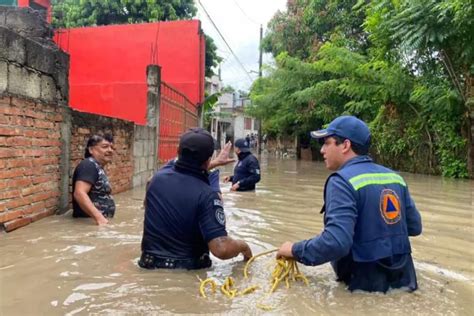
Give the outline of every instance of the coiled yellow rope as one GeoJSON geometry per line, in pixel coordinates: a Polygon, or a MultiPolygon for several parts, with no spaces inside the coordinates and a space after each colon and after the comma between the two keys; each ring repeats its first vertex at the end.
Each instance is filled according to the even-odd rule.
{"type": "MultiPolygon", "coordinates": [[[[286,288],[290,288],[290,280],[296,281],[300,280],[307,285],[309,285],[308,279],[300,272],[297,263],[294,259],[289,259],[281,258],[276,260],[276,264],[271,274],[272,280],[270,289],[265,296],[260,299],[257,303],[257,307],[268,311],[273,309],[274,307],[261,303],[267,298],[277,289],[279,284],[284,281],[286,288]]],[[[232,277],[227,277],[220,288],[222,293],[231,299],[238,295],[243,295],[251,293],[257,290],[260,287],[257,285],[251,286],[239,292],[238,290],[234,288],[235,282],[232,277]]],[[[211,287],[211,292],[215,293],[217,286],[217,282],[210,278],[202,280],[198,277],[200,281],[200,295],[207,298],[205,290],[208,283],[211,287]]],[[[277,251],[279,249],[274,249],[259,254],[249,259],[244,268],[244,277],[248,279],[248,270],[251,263],[257,258],[277,251]]]]}

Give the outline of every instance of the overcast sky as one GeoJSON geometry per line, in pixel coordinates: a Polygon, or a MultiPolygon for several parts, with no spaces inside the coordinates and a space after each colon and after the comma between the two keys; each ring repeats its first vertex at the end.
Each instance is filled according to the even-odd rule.
{"type": "MultiPolygon", "coordinates": [[[[224,59],[221,65],[221,72],[224,85],[230,85],[237,89],[248,90],[252,81],[259,75],[249,71],[258,71],[259,45],[259,32],[260,24],[262,24],[265,32],[266,26],[268,22],[278,10],[282,11],[286,10],[286,0],[196,0],[198,11],[197,17],[202,23],[202,28],[206,34],[213,38],[218,48],[218,55],[224,59]],[[243,68],[233,55],[202,9],[202,5],[204,7],[230,47],[242,64],[243,68]],[[245,73],[244,68],[251,73],[245,73]]],[[[264,56],[264,63],[270,61],[270,56],[264,56]]]]}

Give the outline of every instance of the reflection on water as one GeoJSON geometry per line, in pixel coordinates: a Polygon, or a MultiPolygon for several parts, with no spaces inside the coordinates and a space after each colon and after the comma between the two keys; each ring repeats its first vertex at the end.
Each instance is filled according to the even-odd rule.
{"type": "MultiPolygon", "coordinates": [[[[238,315],[267,313],[255,307],[263,295],[263,290],[231,300],[218,293],[206,299],[200,297],[198,275],[201,279],[212,277],[221,282],[228,276],[234,276],[238,289],[257,284],[268,290],[275,257],[269,255],[258,259],[250,266],[250,279],[243,279],[244,264],[240,258],[227,261],[215,259],[212,269],[196,271],[143,271],[135,265],[139,257],[143,216],[142,201],[145,189],[140,188],[116,196],[118,212],[109,226],[95,227],[89,219],[73,219],[69,216],[54,216],[0,237],[0,315],[140,314],[209,313],[238,315]]],[[[301,283],[293,283],[290,289],[279,289],[264,302],[276,308],[269,314],[309,314],[338,315],[348,313],[370,315],[390,314],[449,315],[473,315],[473,302],[474,277],[473,256],[473,181],[447,180],[438,177],[404,174],[423,219],[424,229],[423,235],[412,239],[413,253],[418,274],[420,290],[414,293],[394,292],[388,295],[347,292],[336,280],[328,264],[316,267],[299,266],[311,283],[308,287],[301,283]]],[[[294,241],[311,237],[322,229],[322,217],[319,213],[322,203],[323,185],[328,174],[321,163],[262,159],[263,178],[256,192],[236,193],[228,191],[229,185],[223,186],[229,234],[249,242],[255,254],[277,247],[286,240],[294,241]]],[[[222,176],[231,173],[232,166],[223,169],[222,176]]]]}

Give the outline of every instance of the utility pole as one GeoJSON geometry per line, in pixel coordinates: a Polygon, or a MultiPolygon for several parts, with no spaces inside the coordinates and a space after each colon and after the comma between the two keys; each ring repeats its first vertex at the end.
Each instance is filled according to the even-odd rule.
{"type": "MultiPolygon", "coordinates": [[[[263,32],[263,28],[261,24],[260,26],[260,32],[259,51],[259,69],[258,74],[260,79],[262,76],[262,44],[263,32]]],[[[258,154],[260,155],[262,151],[262,123],[260,118],[258,121],[258,154]]]]}

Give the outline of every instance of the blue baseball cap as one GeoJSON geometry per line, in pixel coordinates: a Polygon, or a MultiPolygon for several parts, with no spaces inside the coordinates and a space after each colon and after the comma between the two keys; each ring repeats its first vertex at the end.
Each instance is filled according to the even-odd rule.
{"type": "Polygon", "coordinates": [[[366,123],[359,119],[353,116],[340,116],[335,119],[330,123],[326,129],[311,132],[311,137],[318,139],[327,137],[332,136],[337,136],[348,139],[352,142],[366,148],[370,146],[371,133],[366,123]]]}
{"type": "Polygon", "coordinates": [[[241,152],[249,152],[250,150],[249,143],[246,139],[242,138],[240,138],[235,141],[234,146],[240,149],[241,152]]]}

